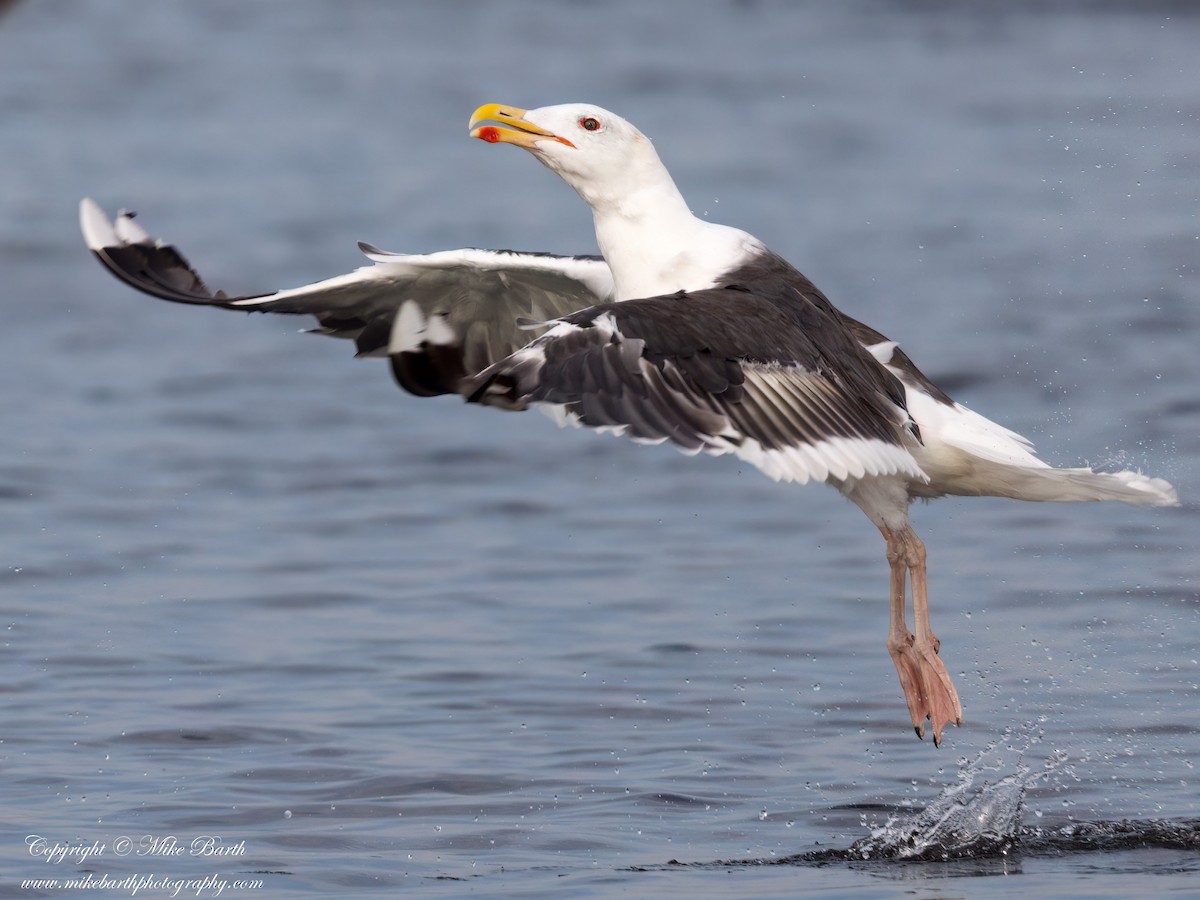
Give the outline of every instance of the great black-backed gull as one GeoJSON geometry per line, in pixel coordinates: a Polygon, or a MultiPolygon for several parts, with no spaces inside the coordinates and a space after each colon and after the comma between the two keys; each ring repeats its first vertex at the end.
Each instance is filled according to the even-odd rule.
{"type": "Polygon", "coordinates": [[[533,110],[490,104],[478,108],[468,125],[473,138],[523,147],[572,186],[591,208],[601,257],[465,249],[420,255],[391,254],[360,244],[373,265],[315,284],[252,297],[212,293],[176,249],[150,237],[124,212],[112,223],[93,201],[83,200],[80,219],[88,247],[113,274],[139,290],[167,300],[239,310],[314,315],[321,333],[355,340],[359,356],[386,356],[401,387],[420,396],[457,393],[472,402],[516,410],[543,405],[564,422],[617,433],[645,443],[671,442],[685,453],[735,454],[777,481],[830,483],[856,504],[884,534],[890,568],[890,624],[887,641],[918,737],[929,720],[936,745],[946,723],[962,724],[961,706],[928,618],[925,546],[909,524],[908,509],[913,499],[973,494],[1039,501],[1112,500],[1165,507],[1179,502],[1170,483],[1131,471],[1101,474],[1089,468],[1052,468],[1036,457],[1026,439],[956,403],[921,373],[895,342],[839,311],[808,279],[747,232],[701,220],[691,212],[649,140],[627,121],[595,105],[567,104],[533,110]],[[906,591],[911,584],[914,632],[906,624],[906,591]]]}

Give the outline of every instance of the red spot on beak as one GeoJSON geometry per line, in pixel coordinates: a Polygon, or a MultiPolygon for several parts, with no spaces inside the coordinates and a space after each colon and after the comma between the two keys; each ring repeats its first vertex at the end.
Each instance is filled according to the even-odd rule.
{"type": "Polygon", "coordinates": [[[493,126],[486,126],[478,130],[477,137],[485,142],[494,143],[500,141],[500,133],[499,129],[493,126]]]}

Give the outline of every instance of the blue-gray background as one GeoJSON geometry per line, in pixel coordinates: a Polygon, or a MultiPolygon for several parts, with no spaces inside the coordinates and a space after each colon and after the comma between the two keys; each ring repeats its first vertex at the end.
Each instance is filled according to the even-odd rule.
{"type": "MultiPolygon", "coordinates": [[[[25,0],[0,17],[0,296],[2,311],[0,777],[3,781],[2,889],[33,875],[267,873],[261,895],[336,895],[415,888],[450,895],[687,895],[990,896],[1016,885],[937,867],[628,870],[669,860],[768,859],[860,838],[871,810],[924,803],[955,779],[955,762],[1015,730],[1034,765],[1059,753],[1070,760],[1030,795],[1027,819],[1186,817],[1197,813],[1199,402],[1200,20],[1187,4],[450,3],[25,0]],[[184,309],[137,296],[104,274],[80,246],[77,199],[139,209],[146,227],[180,245],[213,286],[242,291],[292,286],[359,266],[355,239],[409,252],[477,245],[592,252],[591,218],[576,196],[523,153],[466,139],[466,118],[483,101],[534,106],[580,99],[616,109],[651,135],[696,212],[750,230],[798,265],[848,311],[895,338],[960,400],[1032,438],[1049,461],[1139,467],[1174,481],[1186,503],[1179,511],[948,499],[914,513],[930,548],[933,617],[967,714],[940,751],[914,740],[886,651],[886,566],[876,530],[830,489],[778,487],[746,467],[554,428],[550,421],[403,396],[380,363],[351,361],[348,345],[298,334],[303,322],[184,309]],[[44,864],[25,851],[29,833],[70,842],[210,833],[247,846],[242,858],[44,864]]],[[[1027,892],[1068,896],[1165,892],[1194,886],[1195,860],[1138,854],[1007,863],[1027,892]]]]}

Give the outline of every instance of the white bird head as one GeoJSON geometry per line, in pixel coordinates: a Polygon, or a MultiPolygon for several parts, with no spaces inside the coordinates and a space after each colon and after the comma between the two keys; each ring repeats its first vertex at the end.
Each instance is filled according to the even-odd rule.
{"type": "Polygon", "coordinates": [[[595,211],[614,204],[619,206],[643,190],[675,192],[674,184],[649,139],[630,123],[612,112],[590,104],[564,104],[529,110],[498,104],[486,104],[475,111],[470,121],[471,136],[492,143],[508,143],[527,149],[541,162],[569,183],[595,211]]]}
{"type": "Polygon", "coordinates": [[[753,253],[766,249],[747,233],[694,218],[650,140],[629,122],[611,112],[590,104],[565,104],[529,110],[489,103],[476,110],[470,121],[470,135],[490,143],[507,143],[522,147],[566,181],[592,209],[598,245],[613,274],[617,300],[708,288],[753,253]]]}

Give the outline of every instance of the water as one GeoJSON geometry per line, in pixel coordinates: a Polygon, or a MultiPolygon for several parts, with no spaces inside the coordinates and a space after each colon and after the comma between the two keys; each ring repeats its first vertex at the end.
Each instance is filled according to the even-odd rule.
{"type": "Polygon", "coordinates": [[[1143,896],[1200,891],[1196,847],[1200,604],[1196,550],[1200,405],[1196,401],[1199,19],[1181,4],[952,7],[893,4],[691,4],[77,3],[25,0],[0,17],[0,250],[5,324],[0,490],[5,552],[0,577],[1,894],[60,896],[23,879],[82,876],[250,879],[255,896],[391,895],[402,889],[452,896],[1005,896],[1143,896]],[[930,550],[933,618],[967,715],[940,751],[913,739],[884,641],[886,570],[878,534],[831,490],[781,488],[730,460],[699,460],[555,427],[548,421],[401,395],[381,365],[351,361],[346,345],[297,334],[298,322],[179,308],[137,296],[106,276],[81,248],[74,216],[80,196],[139,209],[146,227],[180,244],[214,287],[253,291],[305,282],[359,265],[354,240],[414,251],[473,245],[588,252],[595,244],[578,198],[521,153],[465,139],[466,117],[482,101],[532,106],[580,98],[615,108],[650,133],[697,212],[751,230],[801,267],[849,312],[891,335],[959,399],[1033,438],[1049,460],[1133,466],[1173,480],[1186,504],[1178,511],[945,500],[914,512],[930,550]],[[29,835],[106,852],[48,862],[26,843],[29,835]],[[244,852],[222,857],[171,852],[206,834],[244,852]],[[936,848],[928,860],[898,852],[915,841],[936,848]],[[990,836],[980,846],[940,810],[990,836]],[[966,851],[941,857],[948,833],[966,851]]]}

